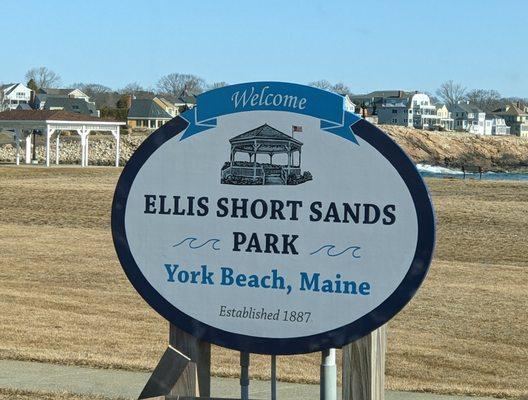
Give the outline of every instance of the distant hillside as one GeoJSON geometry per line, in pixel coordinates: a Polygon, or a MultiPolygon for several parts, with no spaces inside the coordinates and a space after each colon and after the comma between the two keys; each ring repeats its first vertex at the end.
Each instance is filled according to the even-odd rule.
{"type": "Polygon", "coordinates": [[[528,138],[520,138],[513,136],[480,136],[457,132],[445,132],[427,131],[389,125],[379,125],[379,128],[389,134],[410,156],[417,163],[445,166],[446,157],[450,167],[459,168],[463,165],[468,166],[481,166],[485,169],[494,170],[528,169],[528,138]]]}
{"type": "MultiPolygon", "coordinates": [[[[416,163],[445,166],[446,158],[450,167],[459,168],[463,165],[468,167],[475,166],[481,166],[486,170],[505,170],[528,169],[528,138],[520,138],[512,136],[499,137],[495,136],[479,136],[456,132],[436,132],[420,130],[398,126],[380,125],[381,129],[386,132],[407,152],[416,163]]],[[[115,158],[115,142],[109,134],[105,136],[91,136],[89,156],[91,165],[113,165],[115,158]]],[[[75,135],[65,136],[61,142],[61,162],[68,164],[79,163],[80,155],[79,138],[75,135]]],[[[121,164],[125,163],[133,152],[147,135],[122,135],[121,158],[121,164]]],[[[0,162],[14,162],[14,148],[12,144],[3,144],[0,139],[0,162]]],[[[42,138],[38,138],[37,155],[42,163],[45,156],[42,138]]],[[[52,159],[54,160],[55,145],[52,139],[52,159]]],[[[11,140],[10,137],[3,137],[4,143],[11,140]]],[[[24,153],[23,147],[20,152],[22,160],[24,153]]]]}

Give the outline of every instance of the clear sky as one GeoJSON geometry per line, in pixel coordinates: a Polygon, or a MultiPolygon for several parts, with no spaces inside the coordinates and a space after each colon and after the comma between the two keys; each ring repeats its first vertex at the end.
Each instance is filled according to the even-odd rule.
{"type": "Polygon", "coordinates": [[[451,79],[470,88],[496,89],[504,96],[528,97],[528,0],[460,0],[294,1],[290,0],[228,1],[95,0],[91,1],[25,0],[1,2],[0,82],[23,81],[25,72],[31,67],[45,66],[60,74],[65,85],[75,82],[100,83],[115,89],[135,81],[145,86],[153,86],[160,77],[171,72],[190,73],[203,77],[207,82],[224,81],[231,83],[261,80],[275,80],[305,83],[321,79],[344,82],[356,93],[379,89],[397,89],[434,91],[441,82],[451,79]]]}

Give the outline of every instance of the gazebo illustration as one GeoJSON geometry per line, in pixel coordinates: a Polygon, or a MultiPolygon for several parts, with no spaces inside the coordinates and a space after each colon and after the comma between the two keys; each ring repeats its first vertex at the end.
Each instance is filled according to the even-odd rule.
{"type": "Polygon", "coordinates": [[[268,125],[265,124],[229,139],[231,145],[230,160],[223,165],[221,172],[221,183],[239,185],[296,185],[313,179],[309,171],[301,173],[301,155],[303,143],[296,139],[268,125]],[[236,160],[237,153],[244,153],[248,155],[249,161],[236,160]],[[274,163],[274,156],[276,162],[278,157],[282,158],[283,164],[274,163]],[[269,156],[269,162],[258,162],[257,155],[262,161],[262,157],[267,161],[269,156]]]}

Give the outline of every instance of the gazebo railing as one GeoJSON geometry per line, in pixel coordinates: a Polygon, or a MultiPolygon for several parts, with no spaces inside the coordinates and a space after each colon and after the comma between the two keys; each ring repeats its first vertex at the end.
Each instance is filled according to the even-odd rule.
{"type": "Polygon", "coordinates": [[[275,168],[269,168],[269,165],[261,165],[257,164],[256,166],[244,165],[232,165],[230,166],[226,163],[221,172],[222,179],[225,179],[229,177],[239,177],[252,179],[255,178],[262,178],[262,184],[266,184],[266,178],[278,177],[282,180],[283,184],[287,184],[288,180],[288,176],[292,174],[297,176],[301,176],[301,167],[289,167],[282,165],[276,165],[275,168]]]}
{"type": "Polygon", "coordinates": [[[264,177],[265,173],[264,172],[264,167],[257,165],[256,167],[256,171],[254,167],[244,166],[232,166],[225,168],[222,172],[222,178],[225,178],[229,176],[236,176],[252,178],[254,177],[256,172],[256,177],[264,177]]]}

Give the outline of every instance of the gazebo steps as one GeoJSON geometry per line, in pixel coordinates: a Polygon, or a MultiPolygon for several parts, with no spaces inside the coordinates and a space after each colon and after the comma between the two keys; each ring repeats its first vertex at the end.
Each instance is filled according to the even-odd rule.
{"type": "Polygon", "coordinates": [[[274,184],[283,185],[284,183],[280,175],[279,176],[269,175],[270,176],[266,176],[266,184],[274,184]]]}

